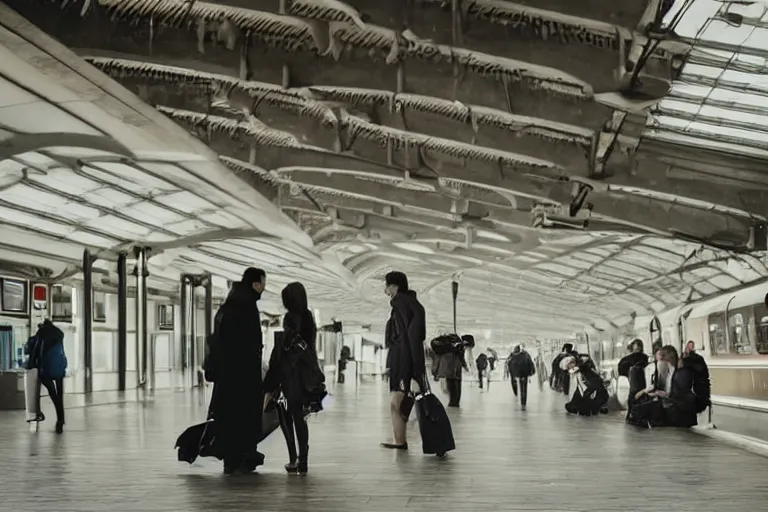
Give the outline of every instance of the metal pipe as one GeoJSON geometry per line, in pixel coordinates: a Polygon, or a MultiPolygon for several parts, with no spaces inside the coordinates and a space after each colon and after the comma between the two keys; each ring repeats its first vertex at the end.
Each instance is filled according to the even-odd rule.
{"type": "Polygon", "coordinates": [[[197,355],[197,312],[195,290],[195,284],[194,280],[189,284],[191,291],[190,295],[191,303],[191,319],[189,327],[191,342],[189,346],[189,365],[190,371],[191,387],[194,388],[199,386],[198,372],[197,355]]]}
{"type": "Polygon", "coordinates": [[[135,300],[136,322],[136,361],[137,387],[140,388],[146,384],[146,375],[145,356],[147,343],[146,338],[146,288],[146,278],[145,274],[146,256],[145,249],[141,247],[135,247],[134,252],[136,263],[134,271],[134,275],[136,279],[136,293],[135,300]]]}
{"type": "Polygon", "coordinates": [[[92,273],[93,259],[88,249],[85,249],[83,255],[83,314],[82,318],[83,336],[84,376],[84,391],[88,393],[92,392],[92,371],[93,319],[93,277],[92,273]]]}
{"type": "Polygon", "coordinates": [[[204,332],[206,341],[212,333],[213,323],[213,298],[212,275],[207,274],[204,281],[204,332]]]}
{"type": "Polygon", "coordinates": [[[187,366],[187,362],[188,352],[187,348],[188,338],[188,316],[187,312],[188,306],[188,297],[187,278],[185,274],[182,274],[180,278],[180,347],[179,354],[182,373],[186,372],[187,366]]]}
{"type": "Polygon", "coordinates": [[[457,300],[459,288],[459,283],[456,281],[452,281],[452,290],[453,312],[453,321],[454,333],[457,334],[457,300]]]}
{"type": "Polygon", "coordinates": [[[149,377],[148,380],[148,386],[150,391],[154,392],[156,388],[156,377],[155,373],[156,367],[156,336],[152,335],[149,340],[149,348],[148,352],[149,356],[148,367],[149,371],[148,372],[149,377]]]}
{"type": "Polygon", "coordinates": [[[125,391],[127,383],[127,256],[124,252],[118,254],[117,268],[118,280],[117,292],[118,338],[117,348],[118,356],[118,387],[119,391],[125,391]]]}

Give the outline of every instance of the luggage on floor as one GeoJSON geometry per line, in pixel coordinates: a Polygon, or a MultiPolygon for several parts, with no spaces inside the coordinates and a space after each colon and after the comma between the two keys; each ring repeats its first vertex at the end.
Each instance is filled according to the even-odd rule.
{"type": "Polygon", "coordinates": [[[455,449],[455,442],[452,431],[450,420],[444,407],[440,401],[431,391],[427,390],[416,397],[415,405],[424,454],[433,454],[442,457],[448,452],[455,449]]]}
{"type": "MultiPolygon", "coordinates": [[[[215,419],[210,418],[206,421],[189,427],[178,437],[175,445],[178,460],[191,464],[199,457],[213,457],[221,460],[222,456],[217,449],[216,438],[215,419]]],[[[257,443],[260,443],[281,426],[277,408],[282,406],[272,401],[262,415],[262,434],[257,443]]]]}
{"type": "Polygon", "coordinates": [[[39,377],[39,370],[36,368],[27,369],[24,375],[24,385],[26,412],[26,421],[31,422],[38,421],[41,415],[39,408],[40,402],[41,385],[39,377]]]}

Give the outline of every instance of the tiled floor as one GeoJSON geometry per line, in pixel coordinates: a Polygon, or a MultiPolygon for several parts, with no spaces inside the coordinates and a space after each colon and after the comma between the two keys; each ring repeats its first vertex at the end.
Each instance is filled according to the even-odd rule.
{"type": "Polygon", "coordinates": [[[0,510],[19,511],[274,511],[348,512],[413,510],[418,511],[553,511],[618,512],[757,510],[764,507],[768,493],[765,459],[686,432],[667,430],[638,431],[606,416],[592,419],[565,416],[561,397],[534,389],[526,412],[514,404],[508,383],[495,383],[491,392],[481,393],[465,381],[463,409],[451,411],[458,448],[446,461],[421,454],[415,429],[410,453],[392,453],[377,446],[388,434],[386,395],[383,383],[349,384],[335,390],[327,410],[311,420],[310,476],[303,478],[284,475],[285,450],[279,431],[261,446],[268,460],[258,475],[234,478],[221,476],[219,462],[202,460],[192,466],[176,462],[173,444],[179,432],[205,415],[202,397],[190,394],[164,395],[149,403],[126,403],[69,410],[67,430],[61,437],[52,433],[52,421],[35,434],[27,430],[22,413],[0,412],[0,510]]]}

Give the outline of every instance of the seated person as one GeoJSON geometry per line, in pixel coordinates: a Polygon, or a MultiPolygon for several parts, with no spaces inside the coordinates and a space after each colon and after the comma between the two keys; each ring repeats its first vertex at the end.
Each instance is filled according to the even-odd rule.
{"type": "Polygon", "coordinates": [[[592,360],[587,356],[582,356],[578,358],[569,358],[565,360],[568,370],[575,373],[576,388],[571,399],[564,407],[569,413],[587,416],[597,415],[599,413],[607,413],[606,405],[609,395],[602,379],[598,373],[592,360]]]}
{"type": "Polygon", "coordinates": [[[651,427],[669,426],[674,427],[687,428],[697,424],[697,403],[696,396],[693,390],[695,371],[685,360],[680,360],[676,349],[672,346],[665,346],[657,354],[655,378],[653,383],[635,395],[636,403],[631,411],[635,424],[651,427]]]}

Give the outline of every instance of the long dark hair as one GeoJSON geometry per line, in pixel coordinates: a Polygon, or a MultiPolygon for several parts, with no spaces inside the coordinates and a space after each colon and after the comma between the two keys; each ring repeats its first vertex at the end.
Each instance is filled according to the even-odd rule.
{"type": "Polygon", "coordinates": [[[677,350],[674,346],[670,345],[666,345],[661,348],[665,360],[668,359],[671,365],[677,369],[680,358],[677,350]]]}

